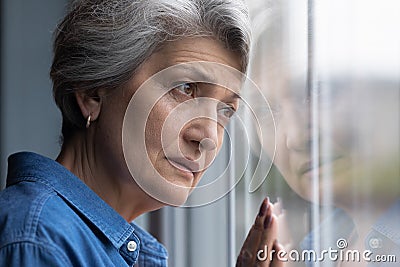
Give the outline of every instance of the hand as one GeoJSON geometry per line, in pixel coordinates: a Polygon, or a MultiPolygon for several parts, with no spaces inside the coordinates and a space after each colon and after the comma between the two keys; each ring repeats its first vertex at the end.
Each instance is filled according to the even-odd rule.
{"type": "Polygon", "coordinates": [[[273,206],[267,197],[262,203],[254,224],[251,228],[243,245],[236,262],[236,267],[266,267],[270,266],[275,267],[279,267],[284,266],[282,261],[279,261],[276,253],[284,247],[277,242],[278,228],[276,215],[273,215],[273,206]],[[275,249],[275,254],[270,252],[275,249]],[[272,253],[272,260],[270,257],[272,253]]]}

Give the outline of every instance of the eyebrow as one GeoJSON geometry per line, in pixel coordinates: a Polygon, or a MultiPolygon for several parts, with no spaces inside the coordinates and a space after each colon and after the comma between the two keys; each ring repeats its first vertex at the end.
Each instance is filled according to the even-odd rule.
{"type": "Polygon", "coordinates": [[[186,68],[183,70],[194,77],[191,78],[196,78],[194,82],[199,82],[199,83],[203,82],[204,83],[217,84],[215,81],[214,77],[213,77],[208,73],[198,69],[199,68],[186,68]]]}
{"type": "Polygon", "coordinates": [[[186,67],[182,70],[194,81],[192,82],[200,83],[216,85],[221,87],[225,89],[230,93],[225,99],[232,101],[234,101],[238,99],[242,99],[242,97],[236,92],[234,90],[222,85],[216,81],[219,79],[215,77],[215,73],[208,71],[204,68],[192,68],[194,67],[188,68],[186,67]]]}
{"type": "Polygon", "coordinates": [[[230,97],[227,98],[234,100],[241,99],[242,99],[242,97],[236,93],[235,93],[231,91],[232,93],[230,97]]]}
{"type": "Polygon", "coordinates": [[[233,91],[227,88],[224,89],[228,91],[227,92],[222,100],[225,102],[233,102],[239,99],[241,99],[241,96],[233,91]]]}

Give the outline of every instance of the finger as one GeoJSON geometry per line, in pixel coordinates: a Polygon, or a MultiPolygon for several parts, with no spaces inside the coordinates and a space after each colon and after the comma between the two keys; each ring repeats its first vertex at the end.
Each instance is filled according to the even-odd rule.
{"type": "Polygon", "coordinates": [[[238,257],[236,266],[253,266],[256,259],[256,257],[264,229],[264,224],[265,220],[270,204],[268,198],[265,198],[262,203],[258,214],[253,225],[250,230],[248,234],[241,250],[238,257]]]}
{"type": "Polygon", "coordinates": [[[265,219],[267,215],[268,209],[270,209],[272,205],[268,197],[266,198],[265,198],[261,204],[258,215],[256,217],[253,227],[254,228],[258,230],[263,231],[264,227],[263,227],[265,219]]]}
{"type": "Polygon", "coordinates": [[[257,259],[260,263],[259,262],[259,266],[269,266],[270,263],[272,259],[272,256],[274,252],[271,252],[273,249],[274,242],[276,242],[278,229],[277,220],[276,216],[272,214],[272,210],[268,209],[266,219],[264,222],[264,230],[261,239],[260,245],[258,251],[258,255],[257,259]]]}

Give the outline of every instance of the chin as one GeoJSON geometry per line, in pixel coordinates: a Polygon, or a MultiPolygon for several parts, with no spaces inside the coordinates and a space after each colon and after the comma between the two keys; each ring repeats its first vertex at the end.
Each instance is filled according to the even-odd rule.
{"type": "Polygon", "coordinates": [[[152,198],[166,205],[171,206],[180,206],[184,204],[193,188],[171,182],[156,180],[149,179],[146,183],[141,186],[144,191],[152,198]]]}
{"type": "Polygon", "coordinates": [[[165,201],[164,202],[166,205],[179,207],[180,206],[184,205],[188,198],[191,192],[191,190],[187,188],[183,188],[179,189],[174,189],[173,191],[169,192],[166,193],[163,198],[165,201]]]}

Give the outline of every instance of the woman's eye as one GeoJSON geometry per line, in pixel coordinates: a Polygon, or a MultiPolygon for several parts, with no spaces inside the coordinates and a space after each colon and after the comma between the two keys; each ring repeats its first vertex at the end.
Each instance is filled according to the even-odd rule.
{"type": "Polygon", "coordinates": [[[235,111],[232,107],[226,106],[228,107],[225,107],[219,110],[218,113],[226,118],[231,118],[235,112],[235,111]]]}
{"type": "Polygon", "coordinates": [[[182,93],[186,94],[185,95],[191,96],[193,97],[194,96],[197,89],[197,84],[195,83],[184,83],[182,84],[181,84],[174,89],[176,89],[182,93]]]}
{"type": "Polygon", "coordinates": [[[224,105],[224,106],[219,108],[217,112],[218,112],[218,121],[221,125],[225,126],[229,122],[230,118],[234,115],[236,111],[232,106],[228,105],[224,105]]]}

